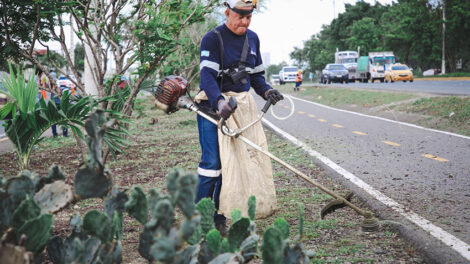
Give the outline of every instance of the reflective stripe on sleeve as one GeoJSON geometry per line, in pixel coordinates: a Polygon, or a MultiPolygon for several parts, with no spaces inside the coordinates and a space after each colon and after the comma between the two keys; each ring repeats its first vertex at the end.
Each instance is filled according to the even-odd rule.
{"type": "Polygon", "coordinates": [[[198,167],[197,171],[199,175],[207,177],[216,177],[220,176],[222,171],[221,170],[217,170],[205,169],[198,167]]]}
{"type": "Polygon", "coordinates": [[[257,66],[249,73],[255,74],[253,73],[256,73],[263,72],[265,69],[263,65],[261,64],[257,66]]]}
{"type": "Polygon", "coordinates": [[[203,60],[200,64],[200,70],[201,70],[205,67],[207,67],[216,71],[217,72],[219,72],[220,66],[218,63],[207,60],[203,60]]]}

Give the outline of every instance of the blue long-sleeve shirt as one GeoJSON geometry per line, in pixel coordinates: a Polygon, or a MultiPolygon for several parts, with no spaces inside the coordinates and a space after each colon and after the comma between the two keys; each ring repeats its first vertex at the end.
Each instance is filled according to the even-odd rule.
{"type": "Polygon", "coordinates": [[[241,55],[246,35],[248,38],[249,49],[246,61],[247,62],[246,69],[249,73],[246,78],[248,82],[244,84],[239,83],[233,84],[229,77],[223,78],[222,91],[219,87],[220,83],[217,77],[221,71],[221,63],[220,44],[217,34],[212,30],[205,35],[201,41],[200,54],[200,77],[201,75],[200,86],[201,90],[204,90],[208,98],[208,104],[212,109],[217,110],[217,104],[220,99],[224,99],[221,93],[230,91],[237,92],[249,91],[252,86],[258,95],[264,97],[264,92],[272,88],[266,82],[264,75],[264,68],[260,51],[260,42],[256,33],[248,29],[246,34],[239,36],[229,30],[225,24],[216,27],[220,33],[223,40],[224,50],[224,57],[223,64],[224,70],[228,70],[229,66],[234,65],[241,60],[241,55]]]}

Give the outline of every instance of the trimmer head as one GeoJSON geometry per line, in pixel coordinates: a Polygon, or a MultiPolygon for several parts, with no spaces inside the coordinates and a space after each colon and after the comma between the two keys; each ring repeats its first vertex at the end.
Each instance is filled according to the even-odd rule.
{"type": "MultiPolygon", "coordinates": [[[[348,205],[342,200],[340,199],[335,199],[322,208],[321,213],[321,219],[323,219],[326,215],[346,206],[348,205]]],[[[353,193],[352,192],[348,192],[344,197],[345,200],[350,201],[353,195],[353,193]]]]}

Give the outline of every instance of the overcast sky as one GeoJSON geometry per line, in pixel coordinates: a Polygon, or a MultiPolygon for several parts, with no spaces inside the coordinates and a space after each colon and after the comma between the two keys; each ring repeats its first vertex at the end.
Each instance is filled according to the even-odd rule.
{"type": "MultiPolygon", "coordinates": [[[[264,0],[268,1],[267,8],[261,13],[254,13],[250,28],[258,34],[261,42],[261,52],[270,52],[270,64],[278,64],[284,61],[290,63],[289,54],[295,47],[302,48],[304,41],[308,40],[311,36],[320,32],[323,24],[328,25],[333,20],[334,16],[344,12],[344,3],[354,4],[357,0],[264,0]],[[335,7],[333,9],[333,2],[335,7]]],[[[393,0],[378,0],[376,1],[385,4],[390,4],[393,0]]],[[[375,0],[364,0],[373,5],[375,0]]]]}

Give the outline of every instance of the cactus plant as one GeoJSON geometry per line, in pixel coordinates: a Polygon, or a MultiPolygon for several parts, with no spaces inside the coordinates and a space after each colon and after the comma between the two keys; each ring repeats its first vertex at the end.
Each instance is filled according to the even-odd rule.
{"type": "Polygon", "coordinates": [[[66,177],[65,175],[60,168],[56,165],[52,165],[49,169],[48,175],[40,178],[38,183],[36,185],[36,191],[38,191],[44,187],[44,185],[52,183],[55,181],[60,180],[64,180],[65,182],[66,177]]]}
{"type": "Polygon", "coordinates": [[[201,216],[201,228],[204,235],[208,233],[211,230],[215,228],[213,219],[215,211],[215,206],[213,202],[210,198],[203,198],[197,203],[196,208],[199,212],[201,216]]]}
{"type": "Polygon", "coordinates": [[[252,196],[249,197],[248,204],[248,215],[251,221],[253,221],[255,220],[256,210],[256,197],[252,195],[252,196]]]}
{"type": "Polygon", "coordinates": [[[37,217],[41,214],[41,210],[38,205],[33,200],[28,197],[30,196],[26,196],[26,199],[22,201],[18,207],[13,213],[11,220],[11,226],[12,226],[16,229],[18,229],[24,225],[27,221],[37,217]]]}
{"type": "Polygon", "coordinates": [[[105,214],[97,210],[89,210],[85,215],[83,219],[83,229],[90,235],[98,237],[104,243],[109,242],[112,238],[112,229],[113,225],[109,217],[105,214]]]}
{"type": "Polygon", "coordinates": [[[268,227],[263,234],[263,242],[261,247],[263,260],[266,263],[277,264],[281,264],[283,259],[283,243],[282,236],[281,232],[277,229],[273,227],[268,227]]]}
{"type": "Polygon", "coordinates": [[[250,224],[250,220],[247,218],[241,218],[241,219],[234,223],[233,224],[229,229],[227,238],[230,246],[230,250],[231,252],[235,252],[240,246],[244,239],[245,240],[250,234],[249,230],[250,224]]]}
{"type": "Polygon", "coordinates": [[[73,194],[72,187],[66,183],[62,180],[57,180],[53,182],[45,185],[35,194],[34,199],[40,208],[42,213],[52,213],[56,212],[65,207],[68,203],[72,201],[74,197],[73,194]]]}
{"type": "Polygon", "coordinates": [[[146,224],[148,220],[148,205],[146,196],[144,192],[140,186],[135,186],[131,191],[130,199],[125,203],[125,208],[128,213],[142,224],[146,224]]]}
{"type": "Polygon", "coordinates": [[[221,248],[222,238],[220,234],[217,230],[213,229],[207,233],[206,238],[207,244],[209,249],[216,255],[218,255],[220,252],[221,248]]]}
{"type": "Polygon", "coordinates": [[[31,178],[31,173],[28,171],[21,171],[18,176],[8,179],[6,185],[6,191],[10,197],[10,201],[13,207],[18,206],[23,199],[28,195],[32,198],[34,196],[35,186],[33,181],[31,178]]]}
{"type": "Polygon", "coordinates": [[[91,114],[89,118],[85,123],[85,128],[88,134],[87,138],[88,152],[88,162],[78,170],[75,176],[75,193],[82,199],[96,197],[102,197],[106,196],[113,186],[111,174],[105,169],[102,151],[103,138],[106,130],[112,123],[113,121],[106,122],[106,118],[104,112],[98,109],[95,113],[91,114]]]}
{"type": "Polygon", "coordinates": [[[118,187],[119,186],[115,185],[110,193],[106,197],[104,201],[104,206],[106,214],[110,217],[114,216],[115,211],[117,211],[120,217],[125,211],[125,205],[126,203],[129,199],[127,195],[124,191],[119,191],[118,187]]]}
{"type": "Polygon", "coordinates": [[[289,230],[289,226],[287,222],[284,218],[277,218],[274,223],[274,227],[280,231],[281,232],[281,236],[283,240],[285,240],[289,238],[290,231],[289,230]]]}
{"type": "Polygon", "coordinates": [[[231,218],[233,222],[236,222],[242,218],[242,214],[240,210],[238,209],[233,209],[231,213],[231,218]]]}
{"type": "Polygon", "coordinates": [[[51,233],[53,222],[53,216],[50,214],[42,214],[37,217],[30,220],[26,221],[26,223],[19,228],[17,232],[18,243],[22,234],[26,235],[26,241],[24,245],[27,250],[34,253],[38,253],[42,251],[46,245],[51,233]]]}
{"type": "MultiPolygon", "coordinates": [[[[275,222],[273,226],[268,228],[263,234],[262,255],[265,263],[305,264],[309,263],[309,257],[314,257],[314,252],[306,252],[303,246],[300,242],[300,238],[302,237],[302,233],[299,234],[296,240],[292,241],[289,240],[289,232],[290,234],[288,223],[282,218],[278,218],[275,222]]],[[[299,215],[300,219],[300,226],[299,230],[302,232],[303,229],[303,206],[299,206],[300,211],[299,215]]]]}

